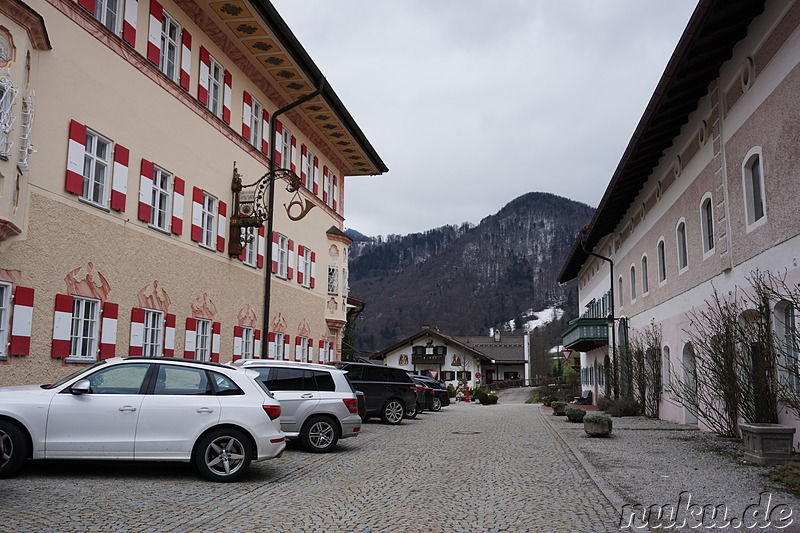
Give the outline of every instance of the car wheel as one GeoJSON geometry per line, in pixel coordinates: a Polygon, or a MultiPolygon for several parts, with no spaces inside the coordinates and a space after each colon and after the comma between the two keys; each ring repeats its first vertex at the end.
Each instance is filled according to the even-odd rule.
{"type": "Polygon", "coordinates": [[[11,422],[5,421],[0,421],[0,478],[7,478],[13,476],[22,466],[28,454],[28,441],[22,429],[17,425],[11,422]]]}
{"type": "Polygon", "coordinates": [[[436,412],[440,411],[442,407],[442,403],[440,398],[438,397],[434,397],[433,401],[432,410],[436,412]]]}
{"type": "Polygon", "coordinates": [[[327,452],[334,448],[338,441],[339,437],[339,427],[327,417],[318,416],[310,418],[303,426],[300,435],[300,439],[303,447],[306,451],[314,453],[322,453],[327,452]]]}
{"type": "Polygon", "coordinates": [[[404,418],[411,419],[417,418],[416,417],[420,410],[417,405],[418,404],[414,404],[411,408],[407,409],[404,414],[404,418]]]}
{"type": "Polygon", "coordinates": [[[244,475],[252,459],[252,446],[246,435],[241,431],[231,428],[220,428],[210,432],[199,441],[195,454],[195,464],[202,476],[211,481],[226,482],[236,481],[244,475]]]}
{"type": "Polygon", "coordinates": [[[381,414],[381,420],[385,423],[393,425],[396,425],[401,423],[405,413],[405,409],[403,403],[397,399],[389,399],[383,407],[381,414]]]}

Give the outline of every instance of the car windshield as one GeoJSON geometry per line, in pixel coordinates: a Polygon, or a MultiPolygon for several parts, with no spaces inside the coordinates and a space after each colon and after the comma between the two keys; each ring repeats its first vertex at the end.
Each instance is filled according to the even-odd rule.
{"type": "Polygon", "coordinates": [[[77,376],[83,373],[96,368],[106,363],[106,360],[102,360],[96,362],[89,366],[80,368],[62,379],[52,384],[42,385],[42,388],[47,389],[51,389],[59,387],[77,376]]]}

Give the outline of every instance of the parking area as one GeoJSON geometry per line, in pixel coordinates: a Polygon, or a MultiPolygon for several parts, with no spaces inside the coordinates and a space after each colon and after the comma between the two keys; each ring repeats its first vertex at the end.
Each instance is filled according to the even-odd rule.
{"type": "Polygon", "coordinates": [[[618,515],[534,406],[521,404],[478,405],[457,403],[436,413],[426,412],[396,427],[369,420],[358,438],[342,440],[331,454],[308,454],[293,442],[280,459],[253,464],[243,482],[227,484],[205,482],[185,464],[69,462],[29,463],[16,478],[0,481],[0,530],[20,532],[251,532],[256,531],[325,532],[436,532],[617,531],[618,515]]]}

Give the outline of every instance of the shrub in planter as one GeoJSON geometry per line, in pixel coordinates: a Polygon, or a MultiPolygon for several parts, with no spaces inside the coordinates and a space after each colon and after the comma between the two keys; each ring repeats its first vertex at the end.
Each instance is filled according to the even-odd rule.
{"type": "Polygon", "coordinates": [[[565,413],[568,419],[573,422],[582,422],[587,412],[583,409],[567,406],[565,410],[565,413]]]}
{"type": "Polygon", "coordinates": [[[470,391],[470,397],[471,401],[477,402],[481,402],[482,404],[482,398],[487,394],[484,390],[479,388],[475,388],[470,391]]]}
{"type": "Polygon", "coordinates": [[[557,416],[565,416],[565,410],[567,406],[567,402],[554,401],[550,404],[553,410],[553,414],[557,416]]]}
{"type": "Polygon", "coordinates": [[[610,436],[612,432],[612,420],[608,415],[588,414],[583,417],[584,429],[589,436],[610,436]]]}
{"type": "Polygon", "coordinates": [[[542,398],[542,402],[545,406],[550,407],[551,407],[552,402],[556,401],[557,399],[556,397],[552,396],[545,396],[543,397],[542,398]]]}
{"type": "Polygon", "coordinates": [[[641,406],[632,398],[628,397],[621,397],[612,404],[606,411],[607,414],[615,417],[630,416],[636,416],[641,414],[642,412],[641,406]]]}
{"type": "Polygon", "coordinates": [[[480,403],[483,405],[492,405],[497,403],[498,401],[498,396],[494,394],[490,393],[486,393],[481,396],[480,403]]]}

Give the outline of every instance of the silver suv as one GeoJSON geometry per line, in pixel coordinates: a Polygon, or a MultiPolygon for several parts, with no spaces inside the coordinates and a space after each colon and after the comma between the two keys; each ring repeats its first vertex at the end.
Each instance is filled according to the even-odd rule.
{"type": "Polygon", "coordinates": [[[358,402],[356,394],[344,371],[326,365],[274,360],[239,360],[232,364],[259,372],[261,381],[281,404],[280,426],[288,439],[299,439],[305,451],[319,453],[328,452],[334,448],[339,439],[358,436],[362,422],[358,412],[358,402]]]}

